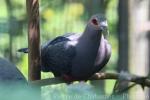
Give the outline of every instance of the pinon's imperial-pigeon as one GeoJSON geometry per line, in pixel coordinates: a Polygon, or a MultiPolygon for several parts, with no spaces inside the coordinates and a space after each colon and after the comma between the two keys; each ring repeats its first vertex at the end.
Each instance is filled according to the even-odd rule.
{"type": "MultiPolygon", "coordinates": [[[[83,33],[81,34],[75,34],[73,33],[69,35],[59,36],[52,40],[48,42],[41,48],[41,70],[45,72],[49,72],[50,71],[56,76],[60,76],[67,80],[71,81],[74,80],[86,80],[90,77],[95,73],[99,71],[105,66],[109,59],[111,54],[111,47],[106,38],[108,34],[108,27],[106,18],[102,15],[98,14],[97,15],[93,15],[90,20],[89,20],[85,29],[83,33]]],[[[19,50],[18,51],[27,53],[29,49],[24,48],[19,50]]]]}

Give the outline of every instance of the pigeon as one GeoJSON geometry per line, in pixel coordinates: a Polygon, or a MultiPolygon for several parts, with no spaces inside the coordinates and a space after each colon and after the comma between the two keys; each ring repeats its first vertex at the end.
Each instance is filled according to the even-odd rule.
{"type": "Polygon", "coordinates": [[[29,84],[24,76],[14,64],[9,61],[5,58],[1,58],[0,56],[0,100],[10,100],[8,99],[15,100],[22,100],[20,99],[26,100],[26,99],[29,100],[39,100],[38,96],[39,94],[40,93],[36,91],[38,90],[31,84],[29,84]],[[25,99],[23,99],[24,97],[25,99]]]}
{"type": "MultiPolygon", "coordinates": [[[[57,37],[52,40],[48,41],[45,45],[41,46],[41,70],[44,72],[51,72],[53,73],[55,77],[62,77],[66,80],[68,81],[81,80],[88,80],[94,73],[98,72],[106,65],[110,58],[111,54],[111,45],[108,43],[107,38],[109,33],[108,30],[108,26],[107,21],[105,16],[101,14],[94,14],[89,20],[85,28],[84,32],[80,34],[74,33],[67,34],[60,36],[57,37]]],[[[28,48],[24,48],[17,50],[20,52],[28,53],[28,48]]]]}
{"type": "Polygon", "coordinates": [[[26,84],[27,84],[27,82],[25,78],[21,72],[19,71],[15,65],[11,63],[7,60],[3,58],[0,58],[0,84],[10,84],[8,85],[13,84],[19,83],[23,84],[21,83],[26,84]]]}

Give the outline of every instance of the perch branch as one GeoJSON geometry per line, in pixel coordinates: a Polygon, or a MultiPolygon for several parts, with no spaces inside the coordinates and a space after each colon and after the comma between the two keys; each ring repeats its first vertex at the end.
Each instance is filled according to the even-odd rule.
{"type": "MultiPolygon", "coordinates": [[[[32,81],[30,84],[41,86],[52,85],[54,85],[62,83],[66,83],[61,77],[57,77],[55,78],[49,78],[40,80],[32,81]]],[[[90,80],[102,80],[109,79],[118,80],[120,74],[118,73],[107,73],[102,72],[94,74],[91,78],[88,79],[90,80]]],[[[141,84],[145,86],[150,87],[150,79],[146,78],[143,80],[138,80],[139,76],[137,76],[129,74],[130,76],[130,82],[134,82],[134,83],[138,84],[142,85],[141,84]]]]}

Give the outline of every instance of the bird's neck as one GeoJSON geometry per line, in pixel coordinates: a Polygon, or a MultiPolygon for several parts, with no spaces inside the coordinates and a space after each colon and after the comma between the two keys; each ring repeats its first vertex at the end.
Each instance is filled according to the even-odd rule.
{"type": "MultiPolygon", "coordinates": [[[[102,34],[102,32],[101,31],[94,28],[93,26],[87,25],[81,37],[80,38],[81,41],[90,41],[97,43],[97,41],[100,41],[102,34]]],[[[87,42],[87,43],[88,43],[89,42],[87,42]]]]}
{"type": "Polygon", "coordinates": [[[101,39],[102,35],[101,31],[94,29],[94,28],[87,25],[87,26],[84,32],[80,38],[77,45],[78,47],[79,50],[80,48],[80,58],[87,59],[83,57],[87,57],[92,60],[93,60],[93,63],[95,59],[94,59],[97,54],[99,46],[100,46],[101,39]],[[85,56],[86,55],[88,56],[85,56]]]}

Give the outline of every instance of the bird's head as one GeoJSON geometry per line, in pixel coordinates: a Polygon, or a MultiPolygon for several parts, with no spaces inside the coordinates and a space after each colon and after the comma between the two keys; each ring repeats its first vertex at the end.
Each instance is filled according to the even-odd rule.
{"type": "Polygon", "coordinates": [[[97,15],[93,15],[91,18],[89,22],[92,27],[97,30],[100,30],[104,35],[104,37],[107,37],[108,35],[109,34],[107,21],[105,16],[101,14],[96,14],[97,15]]]}

